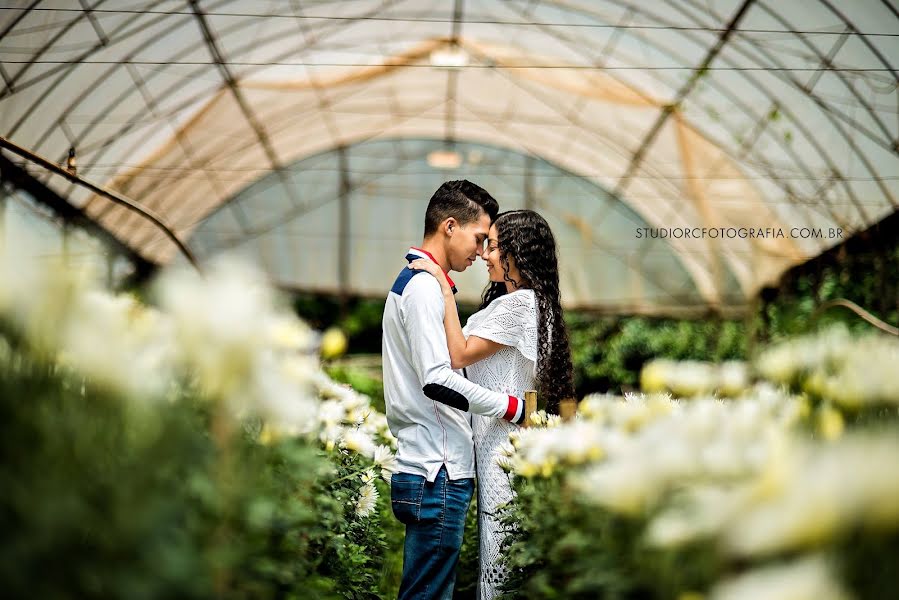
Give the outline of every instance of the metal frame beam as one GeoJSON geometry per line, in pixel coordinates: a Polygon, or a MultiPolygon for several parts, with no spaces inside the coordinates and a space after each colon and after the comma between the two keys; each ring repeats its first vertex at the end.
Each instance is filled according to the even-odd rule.
{"type": "Polygon", "coordinates": [[[150,262],[84,213],[81,209],[72,205],[65,199],[36,179],[24,169],[0,153],[0,177],[4,181],[8,181],[16,188],[26,192],[37,201],[47,207],[67,224],[82,229],[108,246],[116,252],[126,257],[134,265],[138,277],[149,275],[156,267],[155,263],[150,262]]]}
{"type": "Polygon", "coordinates": [[[664,107],[642,142],[635,152],[625,173],[621,178],[615,190],[616,195],[623,195],[631,179],[641,164],[646,152],[655,140],[663,127],[673,113],[687,97],[726,44],[740,21],[755,0],[745,0],[720,35],[715,45],[708,52],[700,65],[695,68],[685,85],[679,89],[673,101],[664,107]]]}
{"type": "MultiPolygon", "coordinates": [[[[86,188],[95,194],[106,198],[132,212],[139,214],[150,221],[164,232],[167,237],[174,243],[192,265],[199,270],[199,266],[192,252],[177,236],[171,228],[156,214],[122,195],[86,180],[73,173],[68,171],[44,158],[29,151],[0,136],[0,147],[16,154],[37,165],[74,183],[86,188]]],[[[98,223],[57,195],[57,199],[61,200],[69,207],[99,228],[106,232],[112,239],[116,239],[98,223]]],[[[64,205],[57,203],[60,209],[75,218],[77,214],[66,210],[64,205]]],[[[15,164],[3,158],[13,168],[15,164]]],[[[129,246],[126,246],[130,252],[137,252],[129,246]]],[[[26,173],[31,180],[35,179],[26,173]]],[[[46,193],[41,195],[46,198],[46,193]]]]}

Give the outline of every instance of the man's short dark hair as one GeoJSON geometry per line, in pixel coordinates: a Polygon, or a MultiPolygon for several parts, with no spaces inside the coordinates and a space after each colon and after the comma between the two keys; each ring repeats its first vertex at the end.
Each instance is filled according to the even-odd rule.
{"type": "Polygon", "coordinates": [[[431,198],[426,211],[424,236],[427,237],[437,231],[441,223],[450,217],[455,218],[462,226],[480,219],[482,212],[490,216],[491,223],[496,217],[499,209],[497,201],[485,190],[479,186],[467,180],[457,180],[444,182],[436,191],[431,198]]]}

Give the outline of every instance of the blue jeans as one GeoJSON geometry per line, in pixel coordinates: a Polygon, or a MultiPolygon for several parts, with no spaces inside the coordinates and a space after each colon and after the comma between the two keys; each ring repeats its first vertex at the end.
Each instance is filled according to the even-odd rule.
{"type": "Polygon", "coordinates": [[[391,480],[391,503],[394,514],[399,521],[406,525],[402,579],[398,599],[403,600],[434,599],[447,600],[452,597],[457,565],[462,542],[465,519],[474,489],[473,478],[450,480],[444,465],[439,472],[434,482],[427,482],[423,476],[404,473],[394,473],[391,480]]]}

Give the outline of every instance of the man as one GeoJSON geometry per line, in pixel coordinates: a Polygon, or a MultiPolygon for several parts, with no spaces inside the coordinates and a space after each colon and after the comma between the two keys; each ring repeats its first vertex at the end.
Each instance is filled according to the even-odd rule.
{"type": "MultiPolygon", "coordinates": [[[[482,388],[452,370],[443,321],[445,306],[439,282],[427,272],[403,268],[388,295],[383,318],[383,370],[387,418],[391,431],[398,438],[397,471],[390,482],[393,513],[406,527],[402,581],[399,599],[451,598],[467,510],[474,488],[474,451],[468,411],[520,423],[524,417],[524,402],[520,399],[482,388]]],[[[424,239],[420,248],[411,248],[405,257],[409,261],[425,257],[440,265],[455,292],[448,270],[462,272],[480,256],[491,224],[498,211],[498,203],[489,193],[467,180],[445,182],[433,195],[426,210],[424,239]]]]}

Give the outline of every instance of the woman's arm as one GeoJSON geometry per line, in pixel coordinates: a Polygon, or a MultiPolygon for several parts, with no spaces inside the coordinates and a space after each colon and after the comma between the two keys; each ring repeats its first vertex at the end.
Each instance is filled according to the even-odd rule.
{"type": "Polygon", "coordinates": [[[445,311],[444,324],[452,368],[460,369],[492,355],[504,347],[500,343],[475,336],[470,336],[467,341],[463,333],[454,296],[444,273],[440,266],[432,261],[424,259],[416,259],[409,264],[410,269],[426,271],[435,277],[440,284],[445,303],[445,311]]]}

